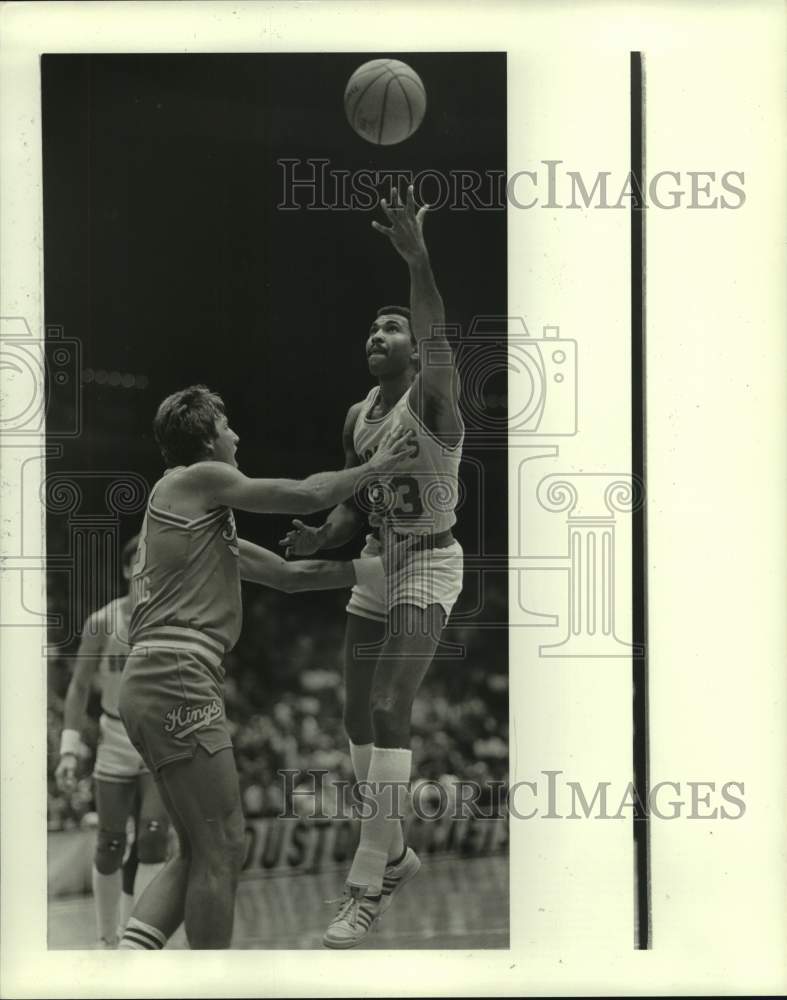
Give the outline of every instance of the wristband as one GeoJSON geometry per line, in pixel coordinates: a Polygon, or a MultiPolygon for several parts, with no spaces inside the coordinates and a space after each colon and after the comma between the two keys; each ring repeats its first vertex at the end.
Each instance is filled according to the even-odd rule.
{"type": "Polygon", "coordinates": [[[64,729],[61,736],[60,752],[60,756],[67,754],[71,754],[78,757],[81,744],[81,739],[78,731],[69,729],[64,729]]]}
{"type": "Polygon", "coordinates": [[[356,581],[359,586],[377,587],[384,581],[385,577],[381,558],[370,558],[360,558],[352,560],[356,578],[356,581]]]}

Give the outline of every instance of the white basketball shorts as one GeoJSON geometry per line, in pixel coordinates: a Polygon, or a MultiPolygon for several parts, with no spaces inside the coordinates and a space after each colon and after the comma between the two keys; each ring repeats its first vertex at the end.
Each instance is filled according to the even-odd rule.
{"type": "MultiPolygon", "coordinates": [[[[442,548],[431,548],[415,550],[406,556],[401,567],[388,577],[382,574],[372,582],[354,585],[347,608],[348,613],[378,621],[386,621],[391,608],[398,604],[411,604],[423,609],[433,604],[441,604],[448,618],[461,591],[463,578],[463,549],[455,539],[450,545],[442,548]]],[[[381,542],[370,533],[366,538],[366,543],[360,555],[362,559],[379,557],[382,550],[381,542]]]]}
{"type": "Polygon", "coordinates": [[[140,775],[149,773],[144,761],[131,742],[122,721],[102,713],[100,717],[100,734],[93,776],[97,779],[112,782],[127,782],[136,780],[140,775]]]}

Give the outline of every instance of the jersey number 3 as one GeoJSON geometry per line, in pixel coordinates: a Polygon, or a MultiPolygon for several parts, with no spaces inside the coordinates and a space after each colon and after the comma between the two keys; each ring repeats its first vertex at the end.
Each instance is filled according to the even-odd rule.
{"type": "Polygon", "coordinates": [[[423,514],[423,507],[420,495],[419,484],[416,478],[409,476],[392,477],[391,486],[396,495],[392,512],[396,516],[417,518],[423,514]]]}

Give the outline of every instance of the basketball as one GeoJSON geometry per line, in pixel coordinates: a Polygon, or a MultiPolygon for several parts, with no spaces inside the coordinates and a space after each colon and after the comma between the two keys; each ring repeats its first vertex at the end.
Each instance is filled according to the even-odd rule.
{"type": "Polygon", "coordinates": [[[350,77],[345,90],[344,103],[348,121],[358,135],[370,142],[379,145],[394,145],[410,137],[420,126],[426,110],[426,94],[424,86],[418,74],[408,65],[395,59],[376,59],[363,64],[350,77]]]}

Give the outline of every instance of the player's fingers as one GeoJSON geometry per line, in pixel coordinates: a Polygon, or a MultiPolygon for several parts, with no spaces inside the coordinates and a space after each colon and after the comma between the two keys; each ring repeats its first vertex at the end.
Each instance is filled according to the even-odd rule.
{"type": "Polygon", "coordinates": [[[415,219],[420,229],[422,229],[424,220],[430,206],[425,203],[418,211],[416,215],[415,214],[415,219]]]}
{"type": "Polygon", "coordinates": [[[408,430],[404,436],[402,440],[402,445],[404,450],[409,453],[409,452],[412,447],[415,438],[415,434],[412,430],[408,430]]]}
{"type": "Polygon", "coordinates": [[[391,208],[394,213],[393,219],[401,224],[401,219],[407,215],[407,209],[400,196],[398,189],[393,188],[391,192],[391,208]]]}
{"type": "Polygon", "coordinates": [[[300,520],[294,517],[291,522],[294,527],[298,529],[302,529],[307,526],[300,520]]]}
{"type": "Polygon", "coordinates": [[[385,227],[375,221],[372,221],[371,224],[374,229],[382,233],[387,236],[390,236],[394,233],[392,228],[385,227]]]}
{"type": "Polygon", "coordinates": [[[407,191],[406,207],[407,213],[410,218],[417,218],[415,206],[414,189],[414,185],[409,185],[407,191]]]}
{"type": "Polygon", "coordinates": [[[403,426],[399,425],[390,431],[389,431],[386,437],[387,444],[393,444],[400,440],[407,431],[403,426]]]}
{"type": "Polygon", "coordinates": [[[410,448],[410,441],[408,435],[400,435],[391,443],[391,449],[396,456],[408,454],[410,448]]]}
{"type": "Polygon", "coordinates": [[[381,442],[380,448],[391,454],[394,450],[397,438],[396,431],[389,431],[381,442]]]}
{"type": "Polygon", "coordinates": [[[384,197],[380,201],[380,205],[386,215],[391,222],[395,224],[397,217],[393,207],[384,197]]]}

